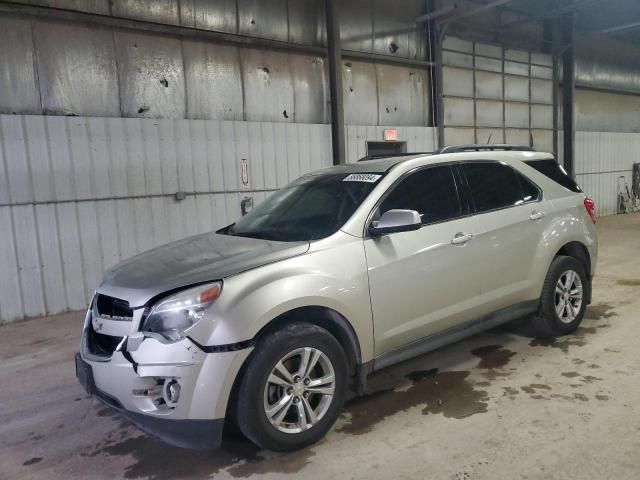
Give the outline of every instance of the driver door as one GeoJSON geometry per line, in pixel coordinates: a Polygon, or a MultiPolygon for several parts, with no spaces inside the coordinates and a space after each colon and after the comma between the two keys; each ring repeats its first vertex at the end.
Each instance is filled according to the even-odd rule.
{"type": "Polygon", "coordinates": [[[380,205],[377,215],[392,209],[415,210],[420,214],[423,225],[419,230],[394,233],[374,238],[366,238],[364,242],[367,261],[375,336],[375,355],[378,356],[473,318],[479,304],[480,286],[478,271],[475,264],[477,254],[473,239],[473,218],[469,214],[469,207],[462,202],[458,194],[457,173],[448,165],[426,167],[410,173],[392,187],[380,205]]]}

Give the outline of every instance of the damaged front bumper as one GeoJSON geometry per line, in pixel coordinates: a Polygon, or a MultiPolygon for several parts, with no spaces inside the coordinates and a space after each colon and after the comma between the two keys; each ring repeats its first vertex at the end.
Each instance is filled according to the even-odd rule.
{"type": "Polygon", "coordinates": [[[125,335],[110,355],[95,355],[95,349],[89,348],[88,336],[91,332],[91,310],[85,320],[81,352],[76,355],[76,375],[86,391],[117,411],[144,431],[172,445],[190,448],[215,448],[220,445],[228,400],[236,375],[253,348],[224,352],[206,353],[194,342],[187,338],[174,343],[163,343],[153,338],[141,337],[134,332],[132,342],[125,335]]]}
{"type": "Polygon", "coordinates": [[[100,400],[126,418],[147,434],[154,436],[167,443],[180,447],[202,449],[217,448],[221,443],[224,424],[224,418],[207,420],[203,419],[196,420],[192,419],[174,419],[127,410],[117,398],[97,388],[93,378],[91,365],[83,360],[80,353],[76,353],[76,375],[78,379],[88,393],[94,395],[100,400]]]}

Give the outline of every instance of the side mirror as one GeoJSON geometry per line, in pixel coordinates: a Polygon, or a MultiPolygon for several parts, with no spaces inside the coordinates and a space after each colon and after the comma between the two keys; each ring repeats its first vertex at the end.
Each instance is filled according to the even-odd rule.
{"type": "Polygon", "coordinates": [[[390,233],[412,231],[420,229],[422,225],[421,217],[417,211],[411,210],[394,209],[383,213],[378,222],[372,222],[369,228],[369,233],[373,236],[379,236],[390,233]]]}

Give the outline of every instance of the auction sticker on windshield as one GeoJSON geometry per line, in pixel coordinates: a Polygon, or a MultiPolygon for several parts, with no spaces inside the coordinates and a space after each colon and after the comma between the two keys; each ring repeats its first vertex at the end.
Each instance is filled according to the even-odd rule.
{"type": "Polygon", "coordinates": [[[382,177],[382,175],[374,174],[361,173],[357,174],[350,174],[341,181],[348,182],[361,182],[374,183],[382,177]]]}

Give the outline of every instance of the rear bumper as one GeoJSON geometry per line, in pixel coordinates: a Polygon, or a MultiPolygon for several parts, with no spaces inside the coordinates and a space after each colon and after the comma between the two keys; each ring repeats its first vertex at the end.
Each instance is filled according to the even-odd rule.
{"type": "Polygon", "coordinates": [[[224,423],[224,419],[201,420],[181,419],[166,419],[125,410],[117,399],[96,388],[95,396],[104,403],[115,410],[122,416],[129,420],[144,432],[174,446],[185,448],[202,449],[212,449],[217,448],[221,445],[224,423]]]}

